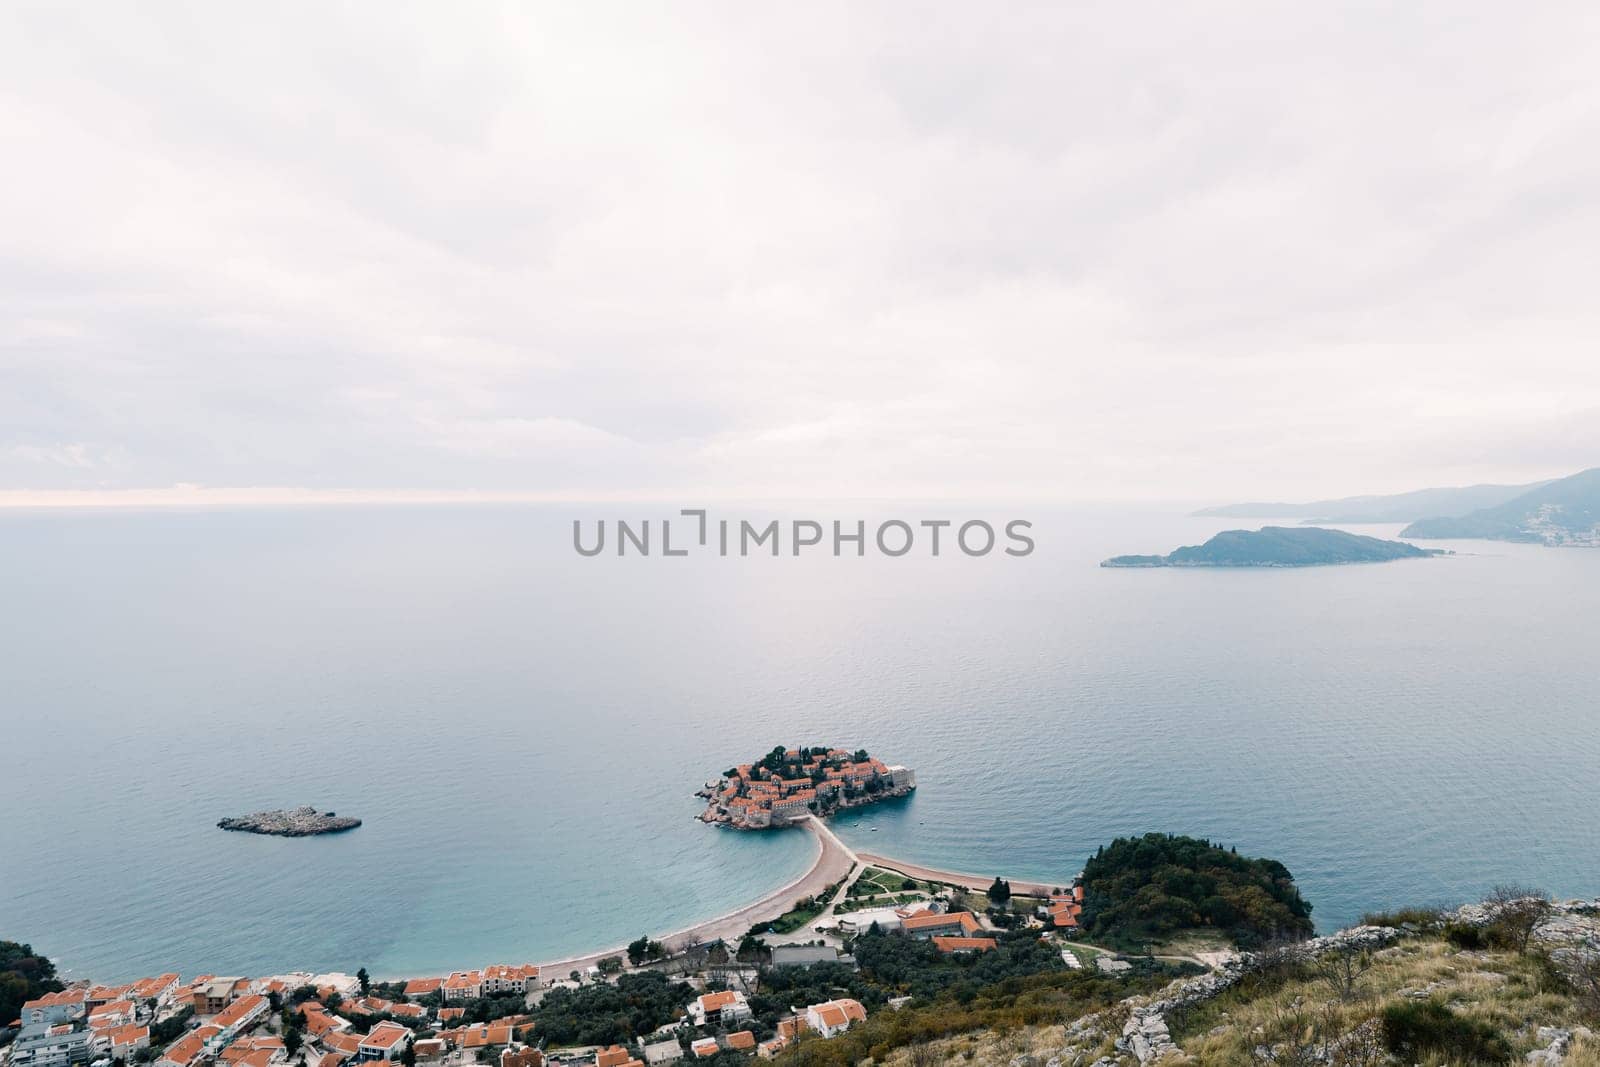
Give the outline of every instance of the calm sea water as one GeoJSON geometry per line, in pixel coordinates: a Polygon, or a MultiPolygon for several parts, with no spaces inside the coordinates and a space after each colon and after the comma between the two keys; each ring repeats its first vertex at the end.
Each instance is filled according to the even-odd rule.
{"type": "Polygon", "coordinates": [[[1502,879],[1536,883],[1560,894],[1600,894],[1600,552],[1461,542],[1451,559],[1291,571],[1102,571],[1096,561],[1113,553],[1165,551],[1234,524],[1158,511],[1033,513],[1039,550],[1028,559],[578,559],[570,548],[570,510],[462,507],[187,513],[0,513],[0,937],[30,941],[75,974],[114,980],[168,969],[252,974],[299,967],[413,975],[496,961],[546,960],[677,928],[724,911],[796,876],[811,859],[803,834],[741,835],[699,826],[692,791],[711,773],[780,742],[859,744],[919,770],[915,798],[840,820],[840,832],[859,847],[976,872],[1064,880],[1107,838],[1154,829],[1202,835],[1286,862],[1329,930],[1376,906],[1461,899],[1502,879]],[[339,837],[285,840],[219,832],[218,817],[305,802],[364,818],[366,826],[339,837]]]}

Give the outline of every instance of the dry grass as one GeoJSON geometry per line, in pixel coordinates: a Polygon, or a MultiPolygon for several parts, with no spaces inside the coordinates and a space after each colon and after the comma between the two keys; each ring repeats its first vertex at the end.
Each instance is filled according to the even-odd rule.
{"type": "MultiPolygon", "coordinates": [[[[1519,1059],[1535,1046],[1533,1035],[1539,1026],[1576,1026],[1583,1021],[1571,999],[1537,959],[1504,953],[1455,951],[1442,941],[1407,941],[1374,955],[1372,968],[1358,981],[1354,995],[1344,999],[1323,980],[1301,975],[1278,984],[1262,983],[1228,994],[1182,1021],[1177,1035],[1182,1049],[1195,1063],[1247,1063],[1257,1046],[1279,1047],[1282,1060],[1291,1062],[1296,1047],[1324,1045],[1379,1019],[1386,1005],[1416,999],[1434,999],[1466,1019],[1484,1022],[1506,1037],[1519,1059]]],[[[1345,1063],[1375,1062],[1350,1049],[1345,1063]]]]}
{"type": "MultiPolygon", "coordinates": [[[[1509,1042],[1515,1063],[1540,1044],[1535,1037],[1540,1026],[1572,1028],[1585,1024],[1600,1031],[1593,1018],[1585,1019],[1571,994],[1538,957],[1495,951],[1459,951],[1438,938],[1407,939],[1372,956],[1370,969],[1360,976],[1352,995],[1342,997],[1333,985],[1307,970],[1246,983],[1182,1019],[1171,1020],[1182,1054],[1162,1062],[1166,1065],[1263,1064],[1255,1050],[1264,1046],[1277,1051],[1276,1063],[1296,1063],[1296,1051],[1332,1047],[1333,1054],[1322,1061],[1334,1067],[1370,1067],[1398,1062],[1382,1053],[1379,1027],[1385,1006],[1431,1000],[1446,1006],[1459,1018],[1485,1023],[1509,1042]],[[1366,1043],[1346,1037],[1352,1033],[1368,1035],[1366,1043]]],[[[1064,1024],[954,1036],[914,1049],[900,1049],[883,1061],[889,1067],[928,1067],[933,1064],[969,1064],[973,1067],[1007,1067],[1023,1056],[1041,1067],[1069,1042],[1064,1024]]],[[[1600,1038],[1578,1043],[1569,1051],[1563,1067],[1600,1067],[1600,1038]]],[[[1115,1054],[1109,1035],[1084,1060],[1115,1054]]],[[[1452,1061],[1437,1056],[1416,1061],[1423,1067],[1446,1067],[1452,1061]]]]}

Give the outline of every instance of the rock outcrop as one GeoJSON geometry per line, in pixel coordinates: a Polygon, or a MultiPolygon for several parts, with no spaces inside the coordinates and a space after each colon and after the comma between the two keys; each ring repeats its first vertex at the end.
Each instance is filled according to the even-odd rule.
{"type": "Polygon", "coordinates": [[[220,829],[289,837],[308,836],[346,831],[361,826],[361,819],[337,816],[335,812],[321,812],[308,805],[289,810],[261,811],[246,816],[225,818],[216,823],[220,829]]]}

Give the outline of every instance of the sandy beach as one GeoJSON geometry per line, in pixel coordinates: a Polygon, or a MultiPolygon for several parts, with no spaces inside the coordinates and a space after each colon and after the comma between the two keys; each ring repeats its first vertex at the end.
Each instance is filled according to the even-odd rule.
{"type": "MultiPolygon", "coordinates": [[[[856,855],[820,820],[812,815],[802,826],[815,837],[818,848],[814,863],[801,877],[745,906],[688,928],[655,938],[671,953],[694,944],[721,939],[735,944],[753,924],[774,919],[788,912],[797,900],[822,893],[827,887],[849,875],[858,861],[856,855]]],[[[609,956],[625,956],[626,945],[618,946],[581,957],[541,965],[541,972],[563,976],[573,970],[582,971],[609,956]]]]}
{"type": "MultiPolygon", "coordinates": [[[[664,936],[650,935],[661,942],[670,953],[692,945],[720,939],[734,943],[753,925],[777,918],[789,911],[797,900],[821,894],[825,889],[869,865],[896,871],[917,879],[949,884],[979,891],[987,889],[995,876],[942,870],[870,853],[851,851],[823,821],[812,815],[801,825],[815,838],[818,848],[813,865],[799,878],[738,909],[664,936]]],[[[583,971],[608,956],[625,956],[625,944],[582,956],[540,965],[543,973],[561,977],[572,971],[583,971]]],[[[1015,894],[1044,897],[1053,890],[1071,885],[1071,878],[1053,884],[1008,880],[1015,894]]]]}

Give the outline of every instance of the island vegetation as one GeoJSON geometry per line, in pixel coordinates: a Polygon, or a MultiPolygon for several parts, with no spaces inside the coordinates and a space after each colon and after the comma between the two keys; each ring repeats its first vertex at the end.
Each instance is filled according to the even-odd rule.
{"type": "Polygon", "coordinates": [[[1248,858],[1203,839],[1152,833],[1136,838],[1120,838],[1103,847],[1087,862],[1082,875],[1087,899],[1080,921],[1087,939],[1136,949],[1164,941],[1183,931],[1215,929],[1239,946],[1250,947],[1269,941],[1309,937],[1313,930],[1310,904],[1302,897],[1288,869],[1277,860],[1248,858]]]}
{"type": "Polygon", "coordinates": [[[1127,568],[1181,567],[1297,567],[1376,562],[1429,557],[1445,554],[1442,550],[1421,548],[1406,543],[1317,527],[1268,527],[1256,531],[1236,530],[1220,532],[1200,546],[1184,546],[1166,555],[1121,555],[1102,561],[1102,567],[1127,568]]]}
{"type": "Polygon", "coordinates": [[[909,767],[888,765],[863,749],[851,750],[829,746],[785,747],[780,744],[757,760],[727,769],[717,781],[708,782],[698,794],[709,802],[700,819],[741,829],[766,829],[792,825],[812,815],[827,816],[838,810],[907,795],[915,789],[915,774],[909,767]]]}

